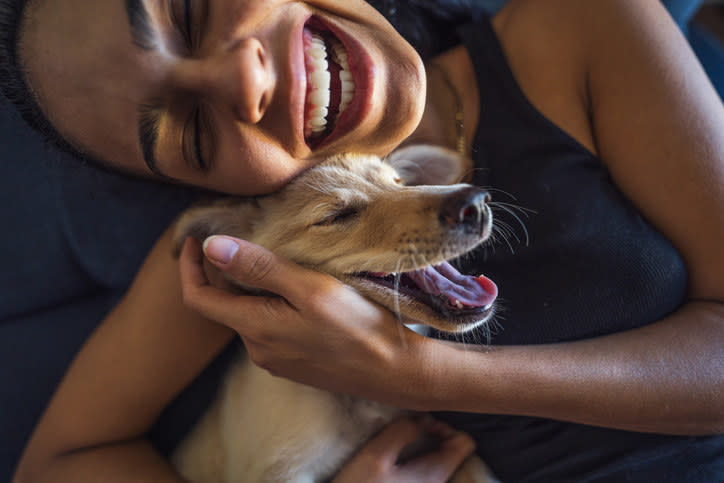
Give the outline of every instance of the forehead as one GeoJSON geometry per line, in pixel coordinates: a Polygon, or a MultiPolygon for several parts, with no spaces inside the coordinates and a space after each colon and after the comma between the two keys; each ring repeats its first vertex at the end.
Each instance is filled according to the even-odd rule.
{"type": "Polygon", "coordinates": [[[143,162],[137,139],[137,106],[146,93],[156,60],[136,47],[132,42],[124,0],[42,0],[30,9],[21,41],[21,52],[29,83],[46,115],[62,136],[98,158],[104,159],[123,169],[143,162]]]}

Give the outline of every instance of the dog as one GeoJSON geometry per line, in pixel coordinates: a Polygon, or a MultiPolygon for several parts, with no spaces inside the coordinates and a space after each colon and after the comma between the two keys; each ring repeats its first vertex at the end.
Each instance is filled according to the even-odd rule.
{"type": "MultiPolygon", "coordinates": [[[[463,334],[487,323],[494,313],[497,288],[488,278],[462,275],[449,263],[489,240],[493,226],[488,192],[467,184],[453,184],[464,177],[469,161],[451,150],[419,144],[398,150],[384,160],[375,156],[352,154],[335,156],[301,174],[279,192],[264,197],[221,199],[204,206],[195,207],[182,214],[175,227],[175,243],[178,248],[189,235],[202,240],[215,233],[247,239],[307,267],[330,274],[372,300],[395,312],[403,323],[422,333],[430,328],[452,334],[463,334]]],[[[271,375],[244,358],[231,366],[219,396],[171,458],[178,471],[191,482],[313,482],[329,480],[371,436],[404,411],[381,404],[333,394],[271,375]]],[[[456,473],[452,481],[496,481],[482,461],[472,456],[456,473]]],[[[246,291],[255,290],[232,281],[246,291]]]]}

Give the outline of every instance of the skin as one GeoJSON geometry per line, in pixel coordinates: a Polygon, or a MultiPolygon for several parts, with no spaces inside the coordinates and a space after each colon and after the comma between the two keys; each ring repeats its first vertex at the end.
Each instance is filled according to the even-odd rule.
{"type": "Polygon", "coordinates": [[[192,30],[201,38],[193,49],[184,48],[178,22],[172,22],[172,13],[182,10],[181,1],[145,3],[154,29],[153,50],[134,46],[122,0],[107,0],[102,2],[42,0],[30,15],[22,45],[28,77],[49,118],[63,136],[115,168],[143,176],[155,176],[144,163],[137,132],[139,106],[154,104],[160,113],[160,133],[155,152],[160,172],[178,182],[201,186],[233,194],[271,193],[305,168],[329,155],[343,151],[361,151],[384,155],[414,131],[421,117],[425,101],[416,94],[425,90],[424,68],[418,55],[372,7],[359,0],[351,1],[225,0],[195,3],[209,6],[206,22],[201,13],[192,14],[192,30]],[[295,109],[305,92],[306,76],[294,62],[293,36],[302,22],[313,13],[362,43],[371,62],[374,78],[370,88],[374,98],[368,114],[345,136],[319,149],[311,150],[300,137],[301,110],[295,109]],[[197,106],[202,105],[213,127],[204,127],[201,138],[206,157],[214,159],[206,172],[184,162],[180,140],[184,126],[197,106]],[[384,108],[394,101],[396,110],[384,108]]]}
{"type": "MultiPolygon", "coordinates": [[[[323,388],[422,410],[452,410],[537,416],[628,430],[680,434],[708,434],[724,432],[724,303],[724,254],[720,249],[724,241],[724,138],[724,108],[686,43],[658,1],[606,0],[582,3],[575,0],[512,1],[493,21],[520,88],[541,112],[604,161],[616,185],[680,251],[689,272],[689,299],[676,313],[640,329],[579,342],[529,347],[501,347],[485,352],[471,351],[406,333],[403,345],[393,316],[327,276],[304,269],[239,239],[234,257],[225,261],[216,242],[208,244],[206,260],[239,280],[281,294],[281,300],[232,295],[209,284],[202,266],[204,259],[198,242],[187,241],[180,260],[181,280],[170,254],[168,234],[158,242],[128,293],[79,354],[37,428],[20,465],[17,481],[81,481],[96,478],[99,470],[123,480],[145,475],[171,478],[169,469],[142,438],[166,403],[202,369],[235,333],[243,338],[253,361],[273,373],[323,388]],[[322,344],[317,335],[321,329],[328,335],[322,344]]],[[[473,85],[468,58],[460,48],[445,58],[458,87],[473,85]]],[[[423,136],[432,121],[442,119],[441,102],[431,99],[417,135],[423,136]]]]}

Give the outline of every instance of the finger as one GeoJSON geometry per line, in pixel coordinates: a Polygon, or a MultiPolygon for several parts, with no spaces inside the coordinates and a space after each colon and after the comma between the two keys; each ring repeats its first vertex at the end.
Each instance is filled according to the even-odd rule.
{"type": "Polygon", "coordinates": [[[438,448],[432,451],[410,461],[404,465],[404,472],[411,475],[425,475],[424,481],[446,481],[454,474],[457,469],[473,452],[475,448],[475,444],[471,437],[464,433],[459,432],[455,432],[453,436],[444,440],[438,448]]]}
{"type": "Polygon", "coordinates": [[[218,268],[239,282],[277,294],[288,300],[292,305],[297,306],[308,297],[310,284],[319,283],[327,277],[319,273],[302,267],[256,244],[236,238],[227,236],[213,236],[206,239],[203,246],[206,257],[218,268]]]}
{"type": "Polygon", "coordinates": [[[182,286],[189,286],[198,287],[210,284],[203,270],[203,254],[200,243],[195,239],[191,237],[187,237],[182,247],[179,257],[179,266],[182,286]]]}
{"type": "Polygon", "coordinates": [[[423,427],[421,422],[408,417],[403,417],[390,423],[377,435],[364,446],[361,452],[366,452],[375,457],[386,465],[391,466],[395,464],[401,451],[408,445],[417,440],[423,430],[423,427]]]}
{"type": "Polygon", "coordinates": [[[245,326],[261,320],[267,320],[271,317],[280,318],[294,311],[283,298],[275,297],[239,296],[213,286],[209,282],[202,267],[203,255],[199,242],[192,238],[188,238],[185,242],[179,257],[179,265],[184,303],[210,319],[226,325],[242,333],[245,332],[245,326]]]}

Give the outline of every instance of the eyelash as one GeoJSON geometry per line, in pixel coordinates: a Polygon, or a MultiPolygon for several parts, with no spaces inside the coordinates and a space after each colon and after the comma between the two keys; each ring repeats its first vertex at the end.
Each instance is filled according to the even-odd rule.
{"type": "Polygon", "coordinates": [[[182,150],[184,159],[188,165],[205,172],[209,170],[210,166],[206,159],[214,159],[214,152],[203,153],[203,145],[207,145],[207,151],[212,150],[215,145],[215,139],[213,139],[214,130],[212,129],[211,122],[208,112],[201,107],[197,107],[193,112],[183,127],[182,136],[182,150]],[[206,142],[202,144],[202,127],[205,134],[204,138],[206,142]]]}
{"type": "MultiPolygon", "coordinates": [[[[204,9],[204,0],[178,0],[170,6],[171,19],[183,40],[184,47],[188,55],[192,55],[197,49],[202,37],[202,31],[207,22],[208,10],[208,3],[204,9]],[[192,28],[194,17],[199,17],[197,24],[203,26],[195,31],[192,28]],[[193,16],[192,3],[199,9],[199,13],[193,16]]],[[[204,115],[205,111],[200,107],[196,107],[184,126],[182,134],[182,147],[183,155],[188,165],[192,166],[204,172],[208,171],[209,167],[203,156],[201,133],[203,124],[210,124],[208,117],[204,115]],[[191,130],[190,140],[187,140],[187,134],[191,130]]],[[[208,136],[212,135],[213,131],[207,127],[206,132],[208,136]]],[[[209,142],[207,137],[207,142],[209,146],[214,146],[214,142],[209,142]]]]}

